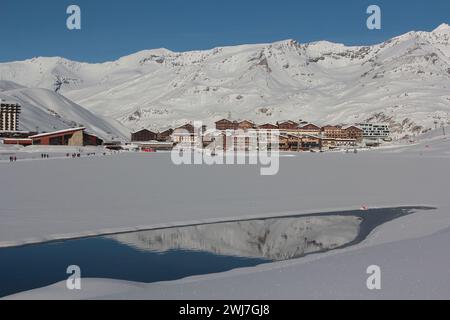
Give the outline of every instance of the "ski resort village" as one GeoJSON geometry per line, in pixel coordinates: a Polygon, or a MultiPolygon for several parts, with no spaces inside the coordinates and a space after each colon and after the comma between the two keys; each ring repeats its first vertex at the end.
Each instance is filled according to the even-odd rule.
{"type": "Polygon", "coordinates": [[[226,46],[203,50],[177,52],[166,49],[144,50],[107,62],[79,62],[60,57],[37,57],[25,60],[0,63],[0,299],[175,299],[188,300],[355,299],[450,299],[450,169],[450,26],[444,23],[426,31],[410,31],[374,45],[352,46],[325,41],[306,43],[294,40],[226,46]],[[241,156],[247,161],[221,162],[217,160],[241,156]],[[186,163],[184,156],[201,157],[203,161],[186,163]]]}
{"type": "Polygon", "coordinates": [[[239,121],[226,119],[216,121],[214,129],[208,131],[206,126],[196,129],[192,122],[173,129],[169,128],[159,133],[144,129],[131,133],[130,141],[106,141],[95,135],[87,132],[85,127],[78,127],[48,132],[38,132],[20,131],[20,114],[21,106],[13,103],[1,102],[0,117],[0,141],[6,146],[70,146],[74,147],[91,146],[104,146],[107,150],[122,151],[141,151],[146,152],[166,150],[171,150],[176,146],[181,145],[186,148],[205,148],[213,152],[218,151],[236,150],[245,151],[256,151],[261,148],[258,138],[252,149],[250,141],[252,136],[262,132],[267,136],[278,135],[278,143],[277,150],[288,151],[318,151],[380,146],[383,143],[391,141],[389,128],[388,124],[377,124],[369,123],[345,126],[335,125],[327,125],[322,127],[302,121],[282,121],[275,124],[268,124],[257,125],[253,122],[248,120],[239,121]]]}

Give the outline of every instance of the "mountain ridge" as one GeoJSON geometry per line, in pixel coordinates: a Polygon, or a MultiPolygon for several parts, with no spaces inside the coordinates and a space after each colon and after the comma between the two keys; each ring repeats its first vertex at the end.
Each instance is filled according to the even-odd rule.
{"type": "Polygon", "coordinates": [[[71,61],[64,58],[36,58],[18,62],[0,63],[0,80],[6,80],[30,87],[40,87],[55,91],[100,116],[116,120],[131,130],[143,128],[156,129],[179,125],[194,120],[202,120],[208,125],[231,114],[235,118],[246,118],[260,123],[273,122],[284,119],[302,119],[320,124],[349,124],[368,121],[381,121],[390,123],[397,138],[418,134],[436,126],[436,122],[450,122],[450,25],[443,23],[431,32],[412,31],[375,45],[351,46],[324,41],[303,44],[291,39],[271,43],[218,47],[213,49],[178,52],[162,49],[144,50],[112,61],[94,64],[71,61]]]}

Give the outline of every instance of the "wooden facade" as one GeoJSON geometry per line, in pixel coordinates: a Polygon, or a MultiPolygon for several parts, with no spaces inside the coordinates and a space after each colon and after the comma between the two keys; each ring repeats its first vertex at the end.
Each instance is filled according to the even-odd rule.
{"type": "Polygon", "coordinates": [[[131,141],[134,142],[139,142],[152,141],[157,140],[158,134],[149,130],[145,129],[138,131],[131,134],[131,141]]]}
{"type": "Polygon", "coordinates": [[[227,119],[223,119],[221,120],[220,120],[215,123],[217,131],[218,130],[224,131],[227,130],[236,130],[237,128],[238,123],[236,121],[232,121],[227,119]]]}
{"type": "MultiPolygon", "coordinates": [[[[311,123],[288,121],[279,122],[275,125],[270,123],[263,124],[258,126],[253,122],[248,120],[239,121],[234,121],[227,119],[222,119],[215,123],[216,129],[220,134],[216,136],[203,137],[203,146],[214,146],[221,147],[225,150],[259,150],[270,149],[273,147],[272,138],[273,132],[278,131],[277,135],[279,139],[279,150],[300,151],[310,151],[343,147],[351,147],[355,146],[362,141],[362,130],[356,126],[350,126],[346,128],[337,125],[333,126],[329,125],[321,127],[311,123]],[[253,138],[248,135],[253,132],[258,135],[256,139],[256,149],[253,145],[252,140],[253,138]],[[261,136],[262,132],[267,132],[265,136],[261,136]]],[[[183,142],[195,142],[194,129],[191,124],[179,128],[174,131],[174,140],[176,143],[183,142]],[[185,129],[189,134],[178,134],[179,129],[185,129]]]]}
{"type": "Polygon", "coordinates": [[[157,135],[157,139],[156,140],[161,142],[168,141],[170,140],[172,135],[174,131],[174,130],[170,128],[168,129],[158,133],[157,135]]]}
{"type": "Polygon", "coordinates": [[[279,129],[278,126],[268,123],[266,124],[265,124],[258,126],[258,129],[269,130],[275,130],[279,129]]]}
{"type": "Polygon", "coordinates": [[[361,142],[363,138],[363,130],[355,126],[350,126],[346,128],[344,128],[340,126],[332,126],[328,125],[323,127],[322,128],[322,133],[325,138],[338,139],[345,140],[347,139],[352,140],[356,140],[357,142],[361,142]]]}
{"type": "Polygon", "coordinates": [[[336,126],[328,125],[321,128],[322,133],[325,137],[330,138],[339,139],[348,137],[346,135],[346,134],[345,130],[340,126],[336,126]]]}
{"type": "Polygon", "coordinates": [[[298,129],[299,124],[293,121],[286,121],[278,123],[277,124],[278,128],[281,130],[294,130],[298,129]]]}
{"type": "Polygon", "coordinates": [[[279,151],[308,151],[314,149],[321,149],[322,145],[322,140],[320,137],[305,135],[283,134],[279,136],[279,151]]]}
{"type": "Polygon", "coordinates": [[[350,126],[344,129],[344,130],[346,133],[346,138],[350,139],[354,139],[358,142],[361,142],[363,139],[363,133],[364,135],[363,129],[360,128],[356,126],[350,126]]]}
{"type": "Polygon", "coordinates": [[[173,142],[178,144],[179,143],[188,144],[193,146],[197,144],[199,138],[197,134],[196,136],[195,130],[195,127],[191,124],[189,123],[175,129],[172,134],[172,138],[173,142]]]}
{"type": "Polygon", "coordinates": [[[321,127],[318,126],[313,124],[308,124],[306,125],[305,125],[300,128],[299,128],[298,132],[302,134],[307,134],[316,135],[320,134],[321,130],[321,127]]]}
{"type": "Polygon", "coordinates": [[[103,140],[98,137],[94,135],[89,134],[85,132],[83,132],[83,145],[86,146],[98,146],[103,144],[103,140]]]}
{"type": "Polygon", "coordinates": [[[252,122],[247,120],[243,120],[243,121],[238,122],[237,127],[237,129],[246,130],[255,129],[256,127],[256,125],[252,122]]]}

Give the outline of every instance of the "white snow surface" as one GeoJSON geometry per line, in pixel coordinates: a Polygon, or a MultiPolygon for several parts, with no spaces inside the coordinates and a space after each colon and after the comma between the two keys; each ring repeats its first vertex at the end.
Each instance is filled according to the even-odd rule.
{"type": "Polygon", "coordinates": [[[374,230],[368,238],[359,245],[284,262],[279,262],[217,274],[194,277],[171,282],[140,284],[104,279],[83,279],[83,290],[75,292],[66,290],[64,283],[15,295],[12,299],[45,298],[70,299],[137,298],[160,299],[241,299],[386,298],[450,298],[450,256],[447,246],[450,236],[450,203],[448,197],[450,182],[448,170],[450,140],[436,131],[415,144],[357,153],[303,153],[281,158],[279,175],[260,177],[258,167],[240,166],[173,166],[168,154],[125,154],[114,156],[65,160],[27,161],[12,163],[0,163],[0,245],[5,246],[128,230],[150,229],[165,226],[180,226],[197,222],[240,220],[252,217],[264,217],[352,209],[365,205],[372,207],[385,207],[426,205],[438,208],[431,211],[420,211],[388,223],[374,230]],[[366,287],[366,268],[374,263],[382,268],[382,291],[369,291],[366,287]]]}
{"type": "Polygon", "coordinates": [[[214,121],[230,115],[234,118],[248,119],[263,123],[289,119],[311,121],[320,124],[350,124],[367,121],[386,122],[391,124],[395,137],[417,134],[434,126],[434,121],[448,123],[450,119],[450,26],[443,24],[431,32],[413,31],[376,45],[350,47],[325,41],[304,44],[293,40],[280,41],[275,43],[221,47],[203,51],[175,52],[165,49],[145,50],[110,62],[91,64],[72,61],[58,57],[40,57],[27,60],[0,64],[0,80],[12,81],[21,85],[48,89],[59,93],[99,115],[114,119],[132,130],[145,128],[158,129],[183,124],[187,121],[202,120],[209,125],[214,121]]]}
{"type": "Polygon", "coordinates": [[[27,88],[12,82],[0,80],[0,99],[12,103],[17,103],[22,107],[20,117],[19,130],[26,131],[34,131],[47,132],[76,127],[86,127],[87,131],[107,140],[111,140],[115,139],[124,140],[128,138],[129,130],[122,126],[116,121],[98,116],[63,96],[51,90],[38,88],[27,88]]]}

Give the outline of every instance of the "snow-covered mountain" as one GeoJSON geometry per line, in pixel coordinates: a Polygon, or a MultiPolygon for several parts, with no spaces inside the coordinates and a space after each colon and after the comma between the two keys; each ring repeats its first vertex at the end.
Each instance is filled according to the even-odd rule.
{"type": "Polygon", "coordinates": [[[61,95],[51,90],[38,88],[28,88],[9,81],[0,81],[0,99],[9,102],[18,102],[22,107],[20,119],[20,130],[38,131],[49,131],[82,126],[86,127],[88,131],[96,134],[104,139],[125,139],[128,135],[127,129],[118,124],[113,121],[109,122],[95,115],[86,109],[78,105],[61,95]]]}
{"type": "Polygon", "coordinates": [[[368,120],[390,122],[399,136],[421,132],[435,126],[435,122],[450,122],[450,26],[444,24],[431,32],[410,32],[377,45],[349,47],[324,41],[306,44],[290,40],[273,43],[216,48],[211,50],[177,53],[165,49],[147,50],[121,58],[116,61],[97,64],[80,63],[60,58],[35,58],[30,60],[0,64],[0,79],[13,81],[25,86],[45,88],[60,93],[96,114],[114,119],[131,129],[148,128],[156,129],[193,120],[202,120],[209,124],[230,114],[234,118],[246,118],[262,123],[286,119],[298,120],[302,119],[320,124],[336,123],[349,124],[368,120]]]}

